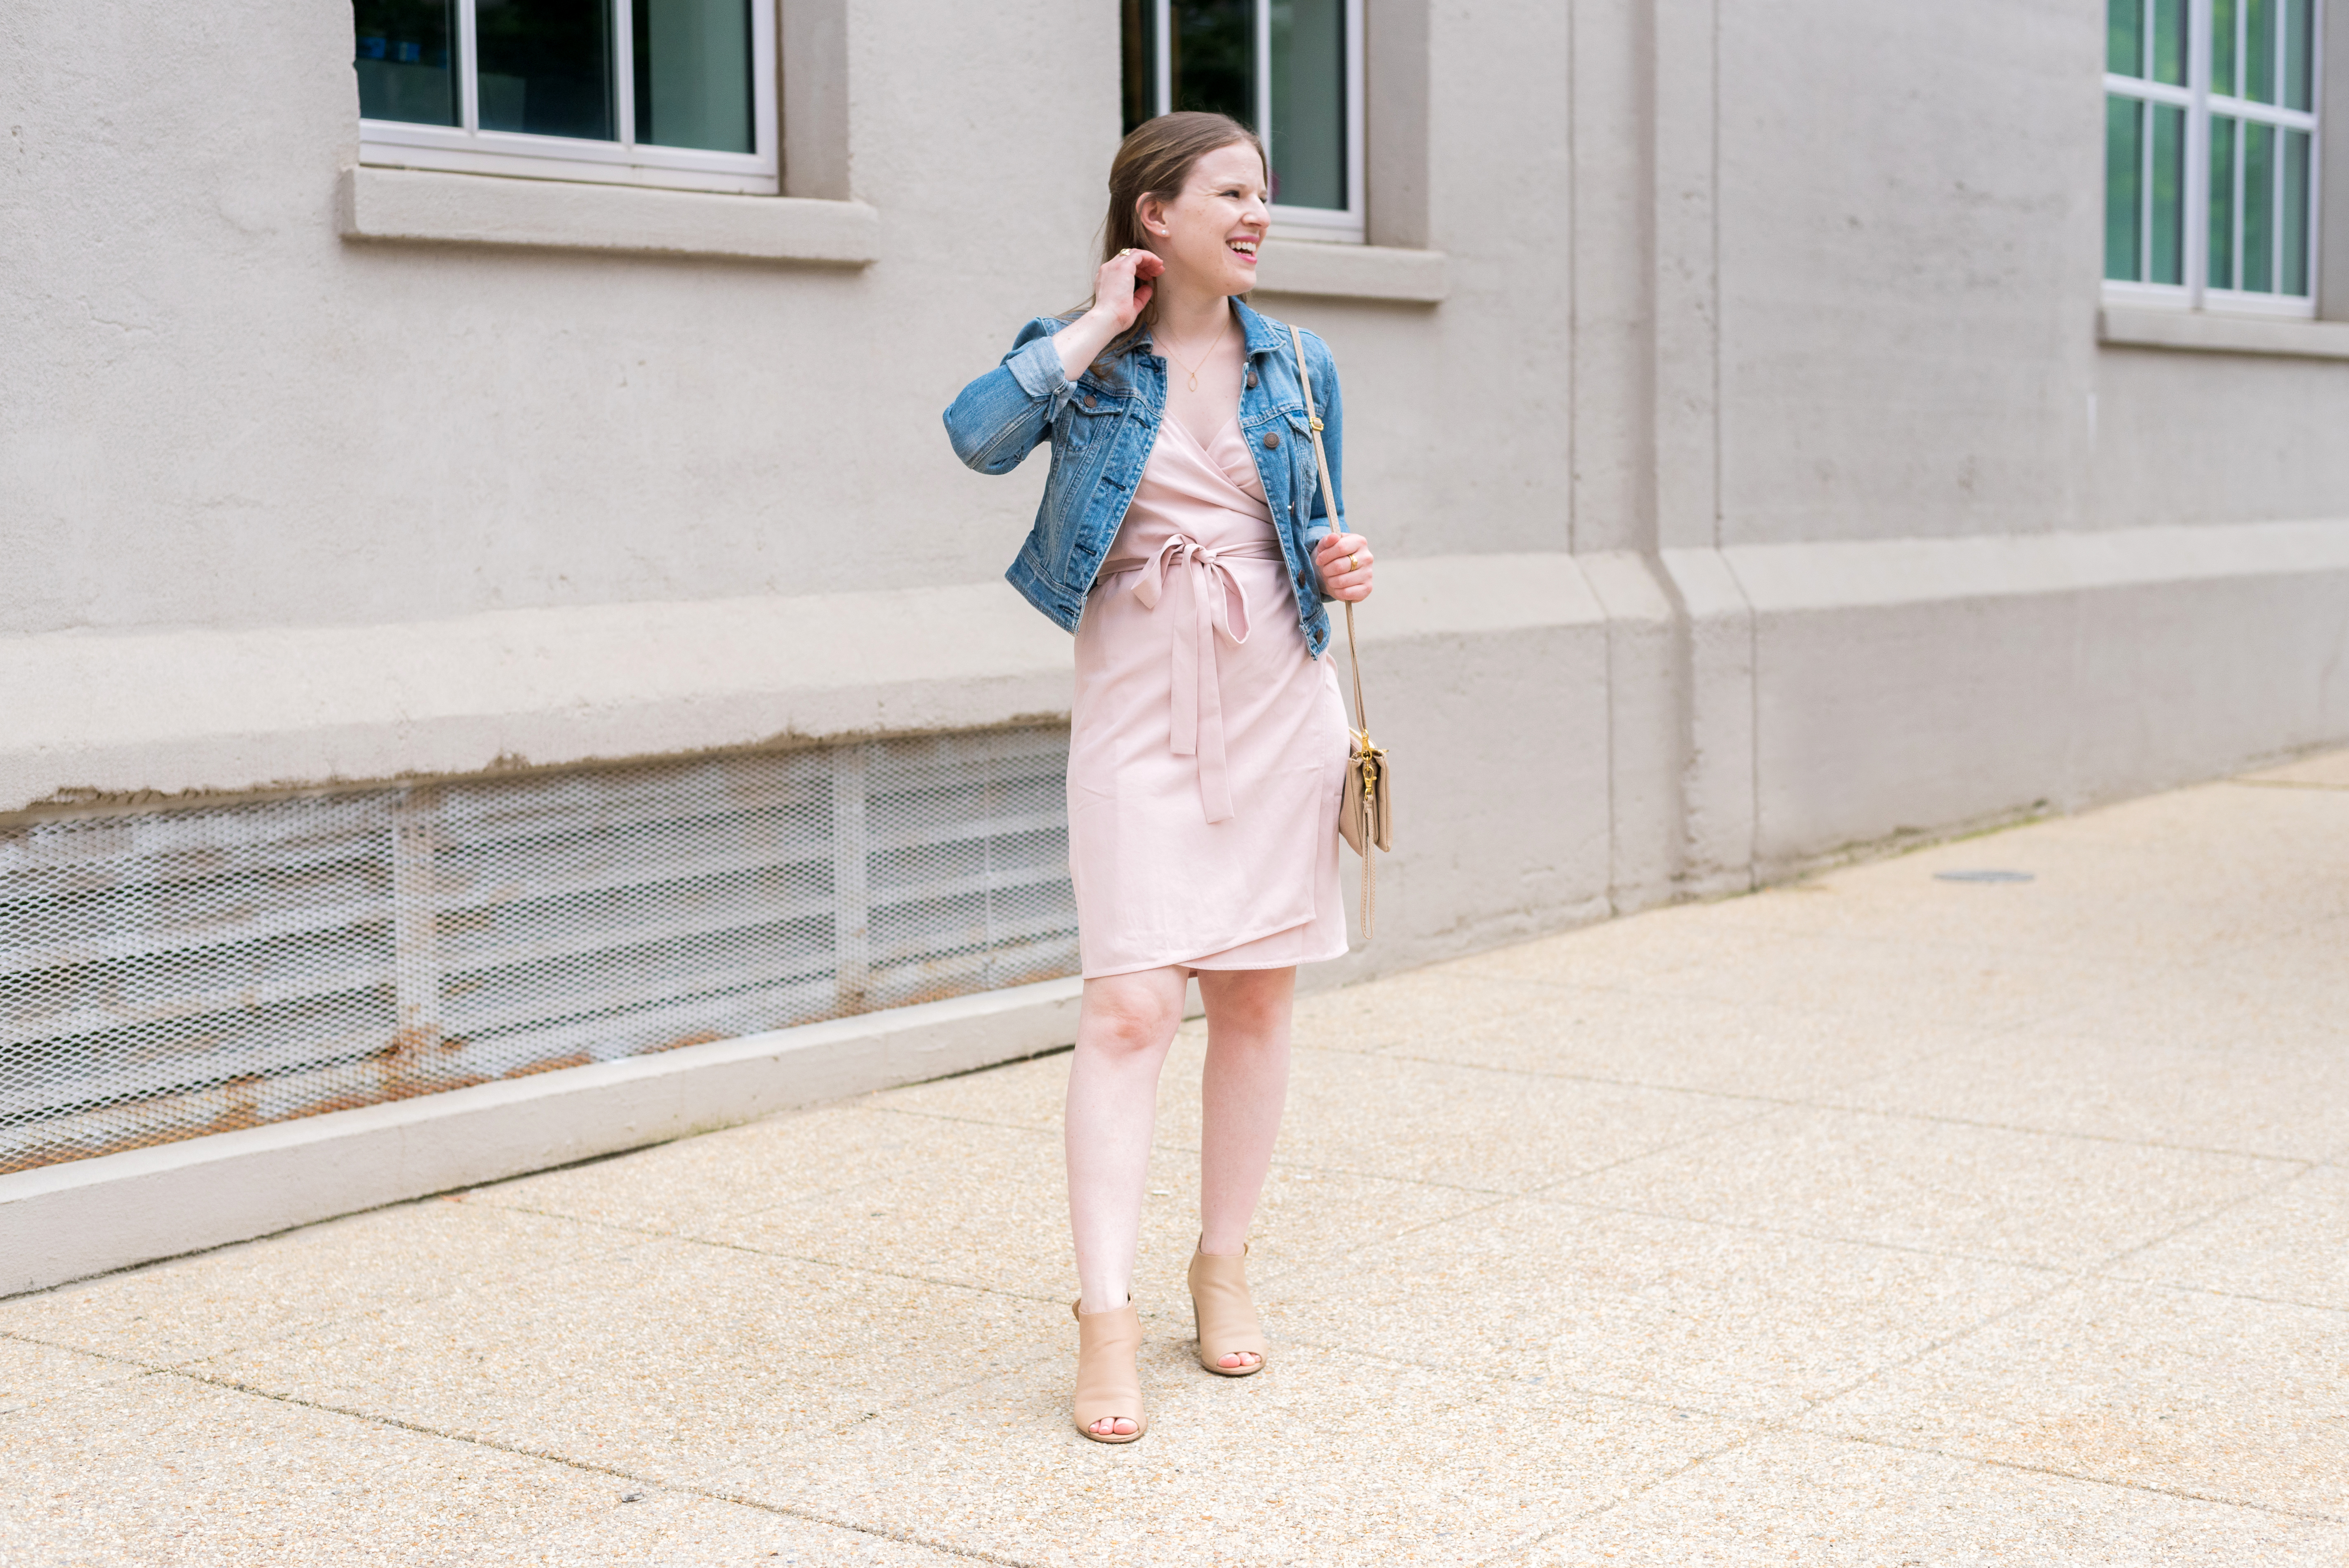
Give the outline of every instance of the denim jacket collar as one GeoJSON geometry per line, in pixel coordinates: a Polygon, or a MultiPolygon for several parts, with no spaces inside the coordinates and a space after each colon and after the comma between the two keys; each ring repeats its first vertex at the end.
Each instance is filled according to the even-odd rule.
{"type": "MultiPolygon", "coordinates": [[[[1230,300],[1243,328],[1244,353],[1249,358],[1289,349],[1291,346],[1287,331],[1247,304],[1245,296],[1234,295],[1230,300]]],[[[1154,350],[1154,330],[1146,325],[1132,344],[1129,352],[1154,350]]]]}

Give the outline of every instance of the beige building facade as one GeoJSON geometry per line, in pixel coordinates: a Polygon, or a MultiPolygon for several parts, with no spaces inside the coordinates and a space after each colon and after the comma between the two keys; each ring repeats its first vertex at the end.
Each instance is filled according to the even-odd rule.
{"type": "MultiPolygon", "coordinates": [[[[879,895],[881,771],[925,769],[924,844],[985,817],[987,869],[936,870],[947,904],[1012,861],[1050,880],[1050,738],[1067,716],[1071,644],[999,580],[1033,511],[1046,460],[989,480],[955,463],[937,413],[1029,316],[1081,300],[1121,117],[1207,68],[1192,27],[1244,18],[1279,160],[1315,157],[1347,201],[1277,228],[1255,304],[1329,340],[1344,380],[1350,521],[1381,549],[1381,589],[1361,617],[1375,726],[1402,769],[1402,845],[1382,869],[1379,939],[1323,979],[1398,967],[1675,898],[1743,889],[1857,849],[2140,791],[2349,738],[2349,4],[2283,5],[2269,60],[2311,84],[2302,108],[2219,91],[2212,60],[2261,45],[2224,0],[1908,6],[1863,0],[1151,5],[752,0],[718,74],[746,84],[664,150],[651,128],[686,123],[661,85],[694,17],[645,0],[604,25],[612,111],[560,147],[493,53],[552,1],[451,0],[444,78],[430,52],[350,7],[31,0],[0,18],[0,814],[17,905],[0,948],[20,1124],[180,1096],[169,1135],[644,1052],[657,1035],[501,1022],[470,1037],[537,1041],[400,1087],[385,1053],[472,1050],[443,1015],[462,921],[393,903],[458,873],[410,863],[521,788],[598,823],[650,779],[633,853],[657,872],[704,762],[822,775],[809,877],[695,940],[749,951],[793,920],[823,955],[713,1026],[680,1017],[663,1046],[1065,975],[1044,903],[885,984],[879,895]],[[284,965],[223,899],[165,957],[57,936],[67,885],[149,886],[171,851],[93,850],[94,835],[378,799],[385,910],[339,963],[387,965],[347,1008],[269,990],[284,965]],[[2234,252],[2298,243],[2306,275],[2271,259],[2264,297],[2215,284],[2214,222],[2234,252]],[[170,1020],[285,1006],[263,1061],[170,1020]],[[169,1059],[176,1041],[222,1064],[67,1093],[77,1065],[169,1059]],[[450,124],[362,126],[363,96],[450,124]],[[1340,41],[1308,84],[1307,24],[1340,41]],[[304,1057],[305,1016],[349,1048],[304,1057]],[[269,1111],[267,1082],[324,1072],[269,1111]]],[[[669,1006],[657,935],[610,939],[595,964],[644,981],[598,1016],[669,1006]]],[[[512,920],[560,858],[523,838],[496,863],[512,920]]],[[[560,975],[561,920],[481,973],[560,975]]],[[[145,1139],[86,1125],[33,1164],[145,1139]]],[[[194,831],[211,854],[238,855],[249,824],[194,831]]]]}

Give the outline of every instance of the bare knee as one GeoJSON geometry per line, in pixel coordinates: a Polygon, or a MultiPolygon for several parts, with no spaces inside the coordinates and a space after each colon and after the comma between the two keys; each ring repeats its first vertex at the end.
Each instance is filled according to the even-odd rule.
{"type": "Polygon", "coordinates": [[[1269,1043],[1285,1038],[1291,1014],[1294,992],[1292,970],[1235,972],[1203,980],[1203,997],[1206,1006],[1211,1037],[1237,1042],[1269,1043]]]}
{"type": "Polygon", "coordinates": [[[1181,987],[1177,984],[1171,997],[1159,994],[1166,988],[1141,985],[1087,986],[1081,1015],[1080,1045],[1085,1048],[1106,1055],[1130,1057],[1162,1049],[1170,1042],[1181,1021],[1181,987]]]}

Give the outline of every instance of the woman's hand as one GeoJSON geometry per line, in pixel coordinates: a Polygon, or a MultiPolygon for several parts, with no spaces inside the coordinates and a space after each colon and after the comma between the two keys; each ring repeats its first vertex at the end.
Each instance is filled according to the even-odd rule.
{"type": "Polygon", "coordinates": [[[1359,603],[1371,594],[1374,558],[1364,537],[1350,533],[1333,533],[1322,539],[1315,553],[1315,565],[1326,591],[1340,600],[1359,603]]]}
{"type": "Polygon", "coordinates": [[[1097,273],[1093,304],[1088,315],[1103,315],[1113,324],[1112,337],[1131,327],[1155,291],[1152,281],[1165,272],[1165,263],[1150,250],[1134,249],[1123,252],[1103,263],[1097,273]]]}
{"type": "Polygon", "coordinates": [[[1149,250],[1129,249],[1103,263],[1097,273],[1093,304],[1086,314],[1054,335],[1066,377],[1074,381],[1111,342],[1132,326],[1154,293],[1154,280],[1164,272],[1165,262],[1149,250]]]}

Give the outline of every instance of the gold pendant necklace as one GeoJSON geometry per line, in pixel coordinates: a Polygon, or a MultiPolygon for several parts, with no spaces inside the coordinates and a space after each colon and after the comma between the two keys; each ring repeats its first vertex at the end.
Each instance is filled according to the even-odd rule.
{"type": "Polygon", "coordinates": [[[1230,325],[1231,314],[1226,307],[1222,325],[1207,351],[1200,357],[1199,366],[1192,366],[1174,354],[1171,344],[1164,344],[1168,354],[1186,372],[1187,390],[1194,392],[1197,391],[1199,368],[1219,346],[1230,325]]]}

